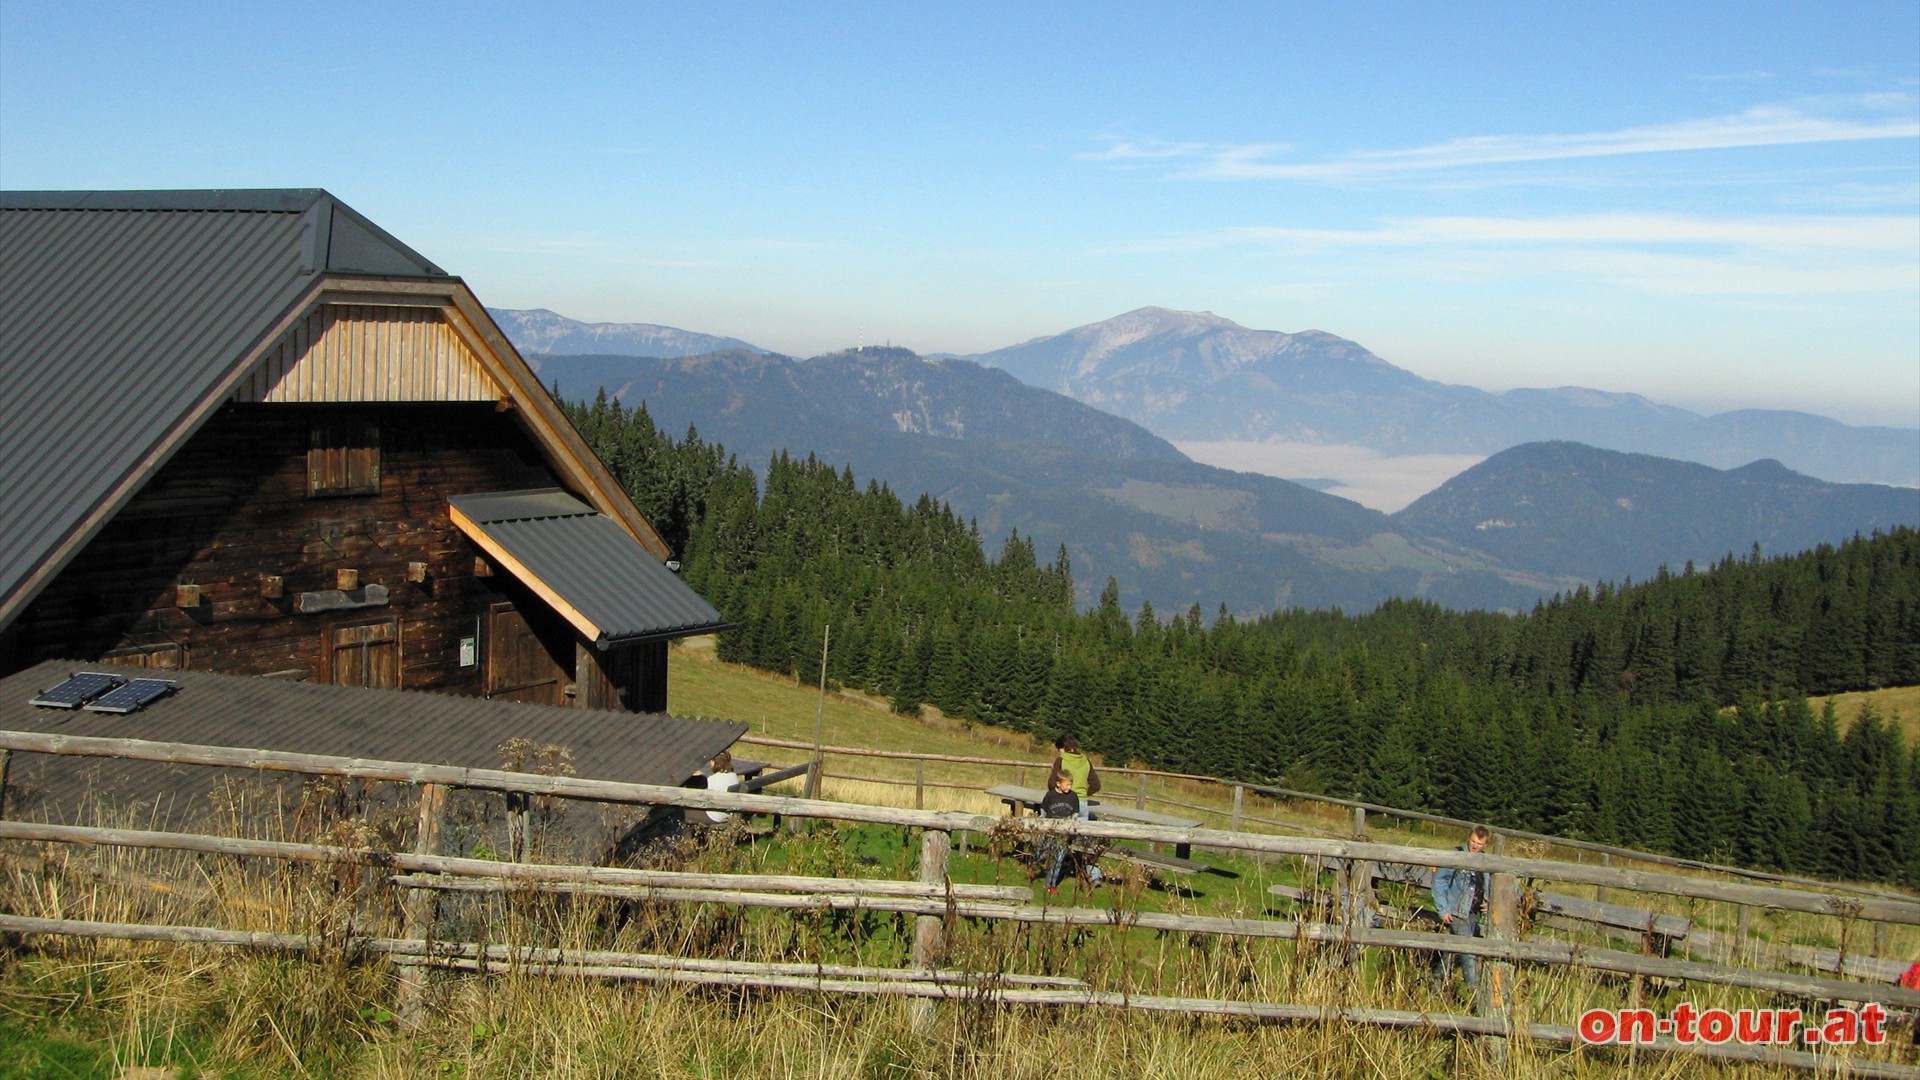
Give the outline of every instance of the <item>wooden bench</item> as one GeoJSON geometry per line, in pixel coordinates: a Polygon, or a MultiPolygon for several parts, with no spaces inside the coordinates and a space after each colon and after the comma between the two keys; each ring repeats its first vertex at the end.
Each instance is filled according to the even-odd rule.
{"type": "MultiPolygon", "coordinates": [[[[1189,828],[1201,826],[1202,821],[1171,816],[1124,805],[1094,800],[1093,816],[1097,819],[1120,821],[1174,828],[1189,828]]],[[[1008,784],[986,789],[985,793],[1002,801],[1008,806],[1010,816],[1018,817],[1023,810],[1037,809],[1045,794],[1042,789],[1008,784]]],[[[1176,843],[1174,857],[1205,870],[1205,865],[1191,862],[1191,843],[1176,843]]]]}

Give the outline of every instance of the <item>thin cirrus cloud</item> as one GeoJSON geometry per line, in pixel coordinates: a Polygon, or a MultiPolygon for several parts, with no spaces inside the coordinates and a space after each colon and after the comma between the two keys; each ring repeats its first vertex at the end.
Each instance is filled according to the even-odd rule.
{"type": "Polygon", "coordinates": [[[1232,180],[1361,181],[1436,170],[1657,153],[1920,137],[1920,124],[1911,117],[1912,96],[1879,94],[1857,99],[1856,105],[1889,110],[1897,101],[1900,115],[1850,119],[1820,116],[1786,105],[1756,107],[1736,114],[1668,124],[1632,127],[1615,131],[1567,134],[1471,136],[1402,150],[1362,151],[1323,161],[1289,162],[1271,160],[1291,148],[1285,144],[1261,143],[1227,146],[1152,140],[1116,140],[1104,151],[1080,155],[1083,160],[1120,164],[1182,159],[1196,162],[1185,174],[1198,178],[1232,180]]]}
{"type": "Polygon", "coordinates": [[[1453,216],[1393,219],[1374,229],[1324,229],[1248,226],[1195,234],[1165,242],[1163,249],[1199,249],[1256,243],[1308,246],[1371,247],[1475,244],[1490,245],[1610,245],[1704,247],[1788,252],[1818,250],[1909,255],[1920,232],[1920,219],[1895,215],[1725,219],[1691,217],[1682,215],[1625,213],[1532,218],[1453,216]]]}
{"type": "Polygon", "coordinates": [[[1910,292],[1920,288],[1920,270],[1910,256],[1920,235],[1920,218],[1898,216],[1719,219],[1663,214],[1606,214],[1532,218],[1451,216],[1384,220],[1377,228],[1341,229],[1247,226],[1177,236],[1127,249],[1127,253],[1190,252],[1249,246],[1264,248],[1281,256],[1395,250],[1454,260],[1454,274],[1537,277],[1572,275],[1655,293],[1703,295],[1766,295],[1910,292]],[[1498,257],[1486,263],[1475,252],[1498,257]]]}

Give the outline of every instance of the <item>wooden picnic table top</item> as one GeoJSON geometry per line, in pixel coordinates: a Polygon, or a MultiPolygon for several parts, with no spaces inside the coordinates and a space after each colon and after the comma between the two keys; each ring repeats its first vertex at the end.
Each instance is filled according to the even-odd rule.
{"type": "MultiPolygon", "coordinates": [[[[1123,804],[1094,800],[1094,817],[1167,827],[1196,827],[1202,824],[1201,820],[1176,817],[1146,810],[1123,804]]],[[[1008,784],[988,788],[984,793],[1012,804],[1016,802],[1030,808],[1038,806],[1045,794],[1044,789],[1008,784]]]]}

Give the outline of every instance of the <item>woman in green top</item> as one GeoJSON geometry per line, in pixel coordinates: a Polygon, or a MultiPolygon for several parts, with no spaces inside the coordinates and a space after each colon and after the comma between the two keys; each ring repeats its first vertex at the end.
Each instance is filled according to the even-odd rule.
{"type": "Polygon", "coordinates": [[[1093,820],[1091,796],[1100,790],[1100,780],[1089,758],[1079,751],[1076,738],[1069,734],[1063,734],[1057,737],[1054,744],[1058,753],[1050,771],[1047,784],[1049,791],[1054,787],[1056,778],[1064,775],[1070,780],[1073,793],[1079,797],[1080,804],[1077,817],[1082,820],[1093,820]]]}

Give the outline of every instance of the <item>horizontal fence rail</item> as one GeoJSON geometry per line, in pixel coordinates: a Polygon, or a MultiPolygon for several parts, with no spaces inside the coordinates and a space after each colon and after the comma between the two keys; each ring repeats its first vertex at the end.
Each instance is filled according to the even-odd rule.
{"type": "MultiPolygon", "coordinates": [[[[552,796],[613,803],[661,805],[886,824],[946,832],[991,830],[1002,817],[959,812],[900,809],[856,804],[470,768],[236,748],[0,730],[0,749],[338,776],[552,796]]],[[[1458,868],[1867,920],[1920,925],[1920,902],[1877,897],[1841,896],[1775,887],[1705,880],[1664,873],[1558,861],[1323,838],[1273,836],[1199,827],[1169,827],[1116,822],[1036,819],[1025,827],[1073,835],[1290,855],[1458,868]]]]}
{"type": "MultiPolygon", "coordinates": [[[[1586,1045],[1571,1026],[1517,1023],[1509,1019],[1387,1009],[1168,997],[1081,987],[1045,987],[1016,984],[991,974],[861,968],[868,976],[808,965],[747,965],[736,962],[696,963],[673,957],[552,950],[523,950],[472,943],[453,944],[416,939],[363,938],[350,943],[366,951],[413,958],[430,965],[482,972],[518,971],[537,974],[991,1002],[999,1004],[1112,1007],[1140,1011],[1243,1018],[1266,1022],[1337,1023],[1471,1035],[1513,1037],[1600,1053],[1624,1053],[1626,1049],[1586,1045]],[[777,970],[799,966],[806,971],[777,970]]],[[[0,931],[210,945],[298,952],[322,947],[316,939],[299,935],[0,916],[0,931]]],[[[1731,1062],[1758,1063],[1809,1071],[1833,1070],[1839,1063],[1835,1056],[1768,1046],[1676,1042],[1663,1037],[1633,1048],[1731,1062]]],[[[1900,1064],[1849,1059],[1844,1066],[1848,1075],[1877,1080],[1918,1080],[1920,1068],[1900,1064]]]]}
{"type": "MultiPolygon", "coordinates": [[[[890,995],[926,1000],[960,997],[1016,1004],[1104,1006],[1282,1022],[1326,1020],[1488,1035],[1518,1035],[1588,1050],[1570,1028],[1512,1023],[1504,1013],[1478,1017],[1141,995],[1054,976],[983,974],[937,969],[929,942],[956,919],[1128,929],[1480,957],[1494,963],[1547,965],[1750,989],[1826,1001],[1875,1002],[1920,1010],[1920,991],[1867,982],[1664,957],[1561,941],[1465,936],[1295,920],[1234,918],[1035,904],[1031,887],[953,883],[944,870],[948,835],[1011,828],[1031,838],[1052,834],[1290,856],[1351,869],[1366,863],[1492,872],[1497,911],[1503,880],[1559,881],[1883,923],[1920,924],[1920,901],[1882,890],[1843,895],[1591,864],[1373,843],[1360,836],[1279,836],[1188,826],[1005,817],[392,761],[162,742],[0,731],[0,760],[14,752],[101,757],[404,783],[421,788],[420,833],[413,852],[142,830],[0,821],[0,840],[110,846],[368,867],[407,898],[403,938],[327,937],[325,943],[389,955],[399,965],[402,1013],[413,1006],[424,970],[438,968],[890,995]],[[882,824],[923,830],[920,881],[754,874],[714,874],[463,858],[434,854],[445,792],[452,789],[533,795],[627,805],[667,806],[882,824]],[[779,909],[889,912],[914,918],[913,964],[907,968],[771,963],[427,942],[432,895],[451,892],[473,894],[557,893],[656,902],[721,904],[779,909]]],[[[90,923],[0,914],[0,930],[292,950],[321,944],[321,938],[185,927],[90,923]]],[[[1832,1068],[1837,1058],[1786,1049],[1653,1043],[1639,1048],[1803,1068],[1832,1068]]],[[[847,751],[853,755],[1032,768],[1034,764],[884,751],[847,751]]],[[[1851,1075],[1920,1078],[1920,1067],[1847,1060],[1851,1075]]],[[[1306,794],[1319,801],[1454,824],[1448,819],[1306,794]]],[[[1237,792],[1232,814],[1208,806],[1190,808],[1239,822],[1253,821],[1237,792]]],[[[1147,770],[1108,770],[1183,780],[1208,780],[1147,770]]],[[[914,778],[879,781],[930,787],[922,767],[914,778]]],[[[1239,789],[1290,798],[1285,790],[1238,784],[1239,789]]],[[[1567,845],[1563,839],[1502,830],[1507,835],[1567,845]]],[[[1562,897],[1563,908],[1596,902],[1562,897]]],[[[1728,868],[1668,860],[1712,872],[1728,868]]],[[[1689,926],[1685,937],[1713,938],[1689,926]]]]}
{"type": "MultiPolygon", "coordinates": [[[[1492,833],[1526,841],[1548,843],[1566,848],[1657,865],[1723,874],[1754,880],[1794,884],[1896,900],[1915,900],[1911,893],[1696,860],[1619,846],[1499,826],[1487,826],[1492,833]]],[[[1204,785],[1238,788],[1277,800],[1314,803],[1466,830],[1484,823],[1270,785],[1222,779],[1212,776],[1102,765],[1100,773],[1184,781],[1204,785]]],[[[816,747],[811,743],[748,734],[738,741],[749,744],[812,751],[828,755],[990,766],[1016,770],[1048,767],[1043,763],[1027,759],[1005,759],[833,746],[816,747]]],[[[1150,800],[1228,817],[1229,812],[1144,794],[1150,800]]],[[[1264,824],[1305,831],[1311,828],[1266,820],[1264,824]]],[[[894,783],[912,782],[898,779],[859,778],[894,783]]]]}

